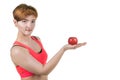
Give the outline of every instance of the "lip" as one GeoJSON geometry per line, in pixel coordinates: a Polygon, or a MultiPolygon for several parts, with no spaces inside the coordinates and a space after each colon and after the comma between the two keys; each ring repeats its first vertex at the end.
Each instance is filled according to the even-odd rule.
{"type": "Polygon", "coordinates": [[[26,28],[25,31],[33,31],[30,29],[26,28]]]}
{"type": "Polygon", "coordinates": [[[33,30],[26,29],[25,31],[31,32],[33,30]]]}
{"type": "Polygon", "coordinates": [[[33,30],[25,30],[31,32],[33,30]]]}

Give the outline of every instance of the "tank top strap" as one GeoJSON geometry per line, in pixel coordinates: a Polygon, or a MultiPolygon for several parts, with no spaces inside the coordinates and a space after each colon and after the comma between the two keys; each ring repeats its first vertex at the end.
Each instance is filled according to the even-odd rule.
{"type": "MultiPolygon", "coordinates": [[[[18,41],[15,41],[13,44],[13,46],[20,46],[25,48],[29,50],[30,50],[32,49],[28,46],[18,41]]],[[[42,49],[43,47],[41,41],[35,36],[31,36],[32,39],[38,43],[41,47],[42,49]]]]}
{"type": "Polygon", "coordinates": [[[13,46],[20,46],[25,48],[29,50],[31,49],[26,45],[20,42],[16,41],[15,41],[13,46]]]}
{"type": "Polygon", "coordinates": [[[43,47],[41,41],[35,36],[31,36],[31,38],[35,41],[42,47],[43,47]]]}

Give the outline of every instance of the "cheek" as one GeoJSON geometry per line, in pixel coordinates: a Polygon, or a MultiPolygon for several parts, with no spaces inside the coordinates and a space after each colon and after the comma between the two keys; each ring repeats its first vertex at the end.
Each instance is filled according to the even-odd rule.
{"type": "Polygon", "coordinates": [[[20,28],[25,28],[26,25],[22,23],[19,23],[16,25],[20,28]]]}
{"type": "Polygon", "coordinates": [[[24,29],[25,27],[25,25],[19,25],[20,30],[21,29],[24,29]]]}
{"type": "Polygon", "coordinates": [[[32,24],[32,29],[36,28],[35,27],[35,24],[32,24]]]}
{"type": "Polygon", "coordinates": [[[21,25],[23,24],[19,25],[18,24],[18,28],[20,31],[25,30],[25,25],[21,25]]]}
{"type": "Polygon", "coordinates": [[[35,26],[35,23],[32,23],[33,26],[35,26]]]}
{"type": "Polygon", "coordinates": [[[19,26],[18,28],[20,32],[21,30],[21,32],[25,30],[24,28],[19,26]]]}

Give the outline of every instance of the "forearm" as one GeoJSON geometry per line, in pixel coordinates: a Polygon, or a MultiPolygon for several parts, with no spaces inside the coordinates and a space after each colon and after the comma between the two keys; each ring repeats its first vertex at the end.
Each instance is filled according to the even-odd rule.
{"type": "Polygon", "coordinates": [[[48,63],[43,66],[42,70],[43,70],[42,74],[47,75],[54,69],[60,60],[66,50],[75,49],[85,45],[87,43],[85,42],[83,43],[79,43],[75,45],[71,45],[67,44],[62,47],[56,54],[56,55],[51,58],[48,62],[48,63]]]}
{"type": "Polygon", "coordinates": [[[44,70],[45,74],[49,74],[56,66],[60,60],[63,55],[65,51],[65,50],[66,49],[62,48],[52,57],[44,67],[44,70]]]}
{"type": "Polygon", "coordinates": [[[30,80],[48,80],[48,75],[34,75],[32,79],[30,80]]]}

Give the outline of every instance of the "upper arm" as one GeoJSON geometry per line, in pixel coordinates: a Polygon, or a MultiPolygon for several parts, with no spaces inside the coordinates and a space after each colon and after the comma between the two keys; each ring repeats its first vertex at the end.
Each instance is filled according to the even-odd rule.
{"type": "Polygon", "coordinates": [[[21,47],[17,46],[15,48],[14,46],[11,50],[11,56],[12,60],[15,65],[18,65],[31,72],[35,74],[43,74],[44,70],[43,72],[43,65],[39,62],[33,57],[29,54],[29,51],[21,47]]]}

